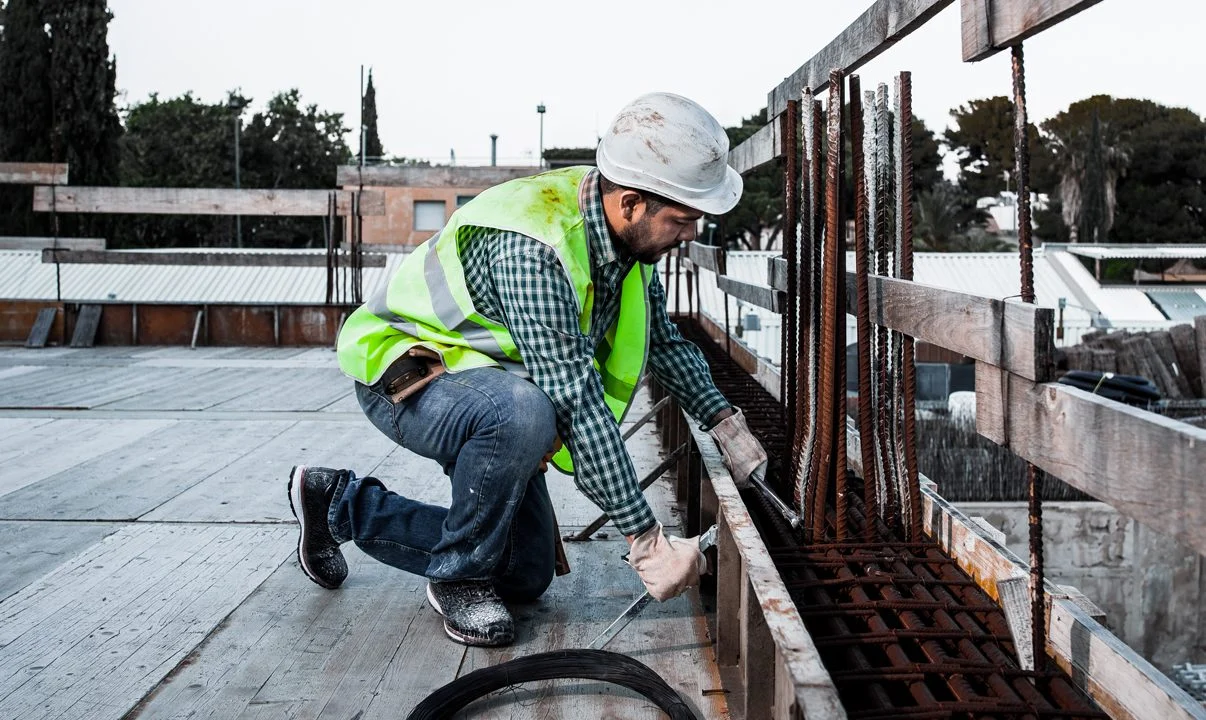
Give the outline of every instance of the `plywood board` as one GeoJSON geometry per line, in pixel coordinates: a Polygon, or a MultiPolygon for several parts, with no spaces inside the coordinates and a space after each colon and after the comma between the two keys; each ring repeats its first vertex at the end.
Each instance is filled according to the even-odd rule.
{"type": "MultiPolygon", "coordinates": [[[[0,498],[0,518],[52,520],[134,520],[253,452],[291,426],[292,422],[267,420],[223,422],[193,421],[174,423],[140,438],[137,442],[125,444],[0,498]]],[[[109,423],[103,432],[119,423],[109,423]]]]}
{"type": "Polygon", "coordinates": [[[113,534],[0,604],[5,621],[0,630],[0,717],[26,718],[73,717],[101,720],[120,718],[186,656],[288,556],[293,542],[287,527],[215,527],[137,524],[113,534]]]}

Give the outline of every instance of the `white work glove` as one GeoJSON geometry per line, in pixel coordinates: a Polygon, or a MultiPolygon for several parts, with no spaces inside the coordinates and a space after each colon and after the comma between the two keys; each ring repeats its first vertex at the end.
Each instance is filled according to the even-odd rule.
{"type": "Polygon", "coordinates": [[[749,429],[743,413],[739,408],[735,408],[735,412],[718,423],[708,431],[715,441],[723,456],[723,461],[737,487],[743,489],[750,487],[749,477],[755,469],[767,462],[767,455],[761,444],[749,429]]]}
{"type": "Polygon", "coordinates": [[[632,543],[627,562],[635,569],[651,596],[659,601],[664,601],[679,595],[689,586],[698,585],[700,575],[708,570],[704,554],[700,551],[698,538],[682,538],[665,535],[662,524],[658,524],[635,538],[632,543]]]}

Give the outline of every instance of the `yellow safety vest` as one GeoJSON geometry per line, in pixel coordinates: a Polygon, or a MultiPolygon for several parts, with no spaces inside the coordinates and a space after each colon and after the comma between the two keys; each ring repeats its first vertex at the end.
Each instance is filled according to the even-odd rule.
{"type": "MultiPolygon", "coordinates": [[[[376,383],[392,363],[416,345],[438,352],[447,370],[453,372],[496,365],[527,378],[522,359],[507,328],[477,312],[470,297],[459,252],[461,233],[469,228],[486,228],[521,233],[553,248],[574,288],[582,333],[590,333],[594,294],[585,221],[578,203],[578,186],[591,168],[573,167],[507,182],[484,191],[454,213],[441,233],[416,248],[405,260],[385,288],[349,316],[338,337],[338,358],[342,372],[364,384],[376,383]]],[[[593,361],[601,376],[605,400],[619,423],[627,410],[646,363],[649,333],[648,287],[650,266],[636,264],[622,282],[621,309],[615,324],[606,331],[593,361]]],[[[572,461],[566,448],[552,459],[559,469],[572,473],[572,461]]]]}

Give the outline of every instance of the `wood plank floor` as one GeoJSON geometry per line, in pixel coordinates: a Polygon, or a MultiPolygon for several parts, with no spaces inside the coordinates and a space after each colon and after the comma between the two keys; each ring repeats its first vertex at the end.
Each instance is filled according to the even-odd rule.
{"type": "MultiPolygon", "coordinates": [[[[468,672],[539,651],[586,646],[643,589],[621,558],[626,544],[611,527],[603,539],[566,547],[574,573],[559,579],[539,602],[515,606],[518,641],[508,649],[470,649],[450,642],[425,598],[423,579],[390,568],[345,545],[352,574],[339,591],[325,591],[302,576],[295,558],[296,527],[284,491],[289,467],[300,462],[353,468],[419,500],[446,504],[449,484],[436,464],[393,445],[361,416],[349,381],[339,374],[332,351],[324,348],[202,348],[101,347],[86,349],[0,347],[0,718],[346,718],[395,720],[438,686],[468,672]]],[[[703,611],[695,595],[652,606],[617,637],[609,649],[628,654],[656,670],[705,718],[727,718],[703,611]]],[[[643,698],[618,687],[582,681],[556,681],[511,688],[474,703],[462,716],[470,718],[661,718],[643,698]]],[[[564,533],[584,526],[600,514],[564,476],[550,472],[549,486],[564,533]]],[[[651,425],[628,441],[639,475],[650,471],[662,457],[651,425]]],[[[673,531],[679,524],[669,477],[648,490],[656,515],[673,531]]]]}

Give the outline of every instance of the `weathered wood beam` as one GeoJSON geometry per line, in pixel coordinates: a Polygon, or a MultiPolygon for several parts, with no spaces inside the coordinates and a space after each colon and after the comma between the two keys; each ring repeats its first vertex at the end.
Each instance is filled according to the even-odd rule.
{"type": "Polygon", "coordinates": [[[59,163],[40,163],[0,162],[0,184],[53,185],[65,185],[68,181],[68,165],[59,163]]]}
{"type": "Polygon", "coordinates": [[[799,99],[801,91],[808,86],[817,94],[827,87],[830,73],[834,69],[841,69],[845,74],[849,74],[883,52],[921,26],[954,0],[877,0],[866,11],[840,34],[768,94],[768,119],[772,119],[783,113],[789,100],[799,99]]]}
{"type": "MultiPolygon", "coordinates": [[[[216,215],[279,216],[326,216],[329,212],[329,196],[334,193],[336,200],[336,215],[352,215],[354,191],[344,190],[144,188],[138,187],[71,187],[57,188],[42,186],[34,189],[34,210],[40,212],[216,215]]],[[[360,195],[359,214],[363,216],[385,215],[384,195],[379,191],[365,191],[360,195]]]]}
{"type": "Polygon", "coordinates": [[[1012,449],[1017,455],[1152,529],[1168,535],[1206,555],[1206,487],[1202,482],[1202,468],[1206,466],[1206,430],[1126,405],[1069,386],[1052,383],[1037,384],[982,363],[976,363],[976,431],[996,443],[1012,449]]]}
{"type": "Polygon", "coordinates": [[[341,166],[337,168],[336,185],[347,188],[363,185],[377,187],[426,187],[484,189],[511,180],[536,174],[541,171],[536,167],[460,166],[456,167],[440,166],[433,167],[377,165],[361,168],[357,166],[341,166]]]}
{"type": "Polygon", "coordinates": [[[726,252],[723,247],[706,245],[694,241],[688,244],[688,259],[697,266],[724,275],[726,271],[726,252]]]}
{"type": "Polygon", "coordinates": [[[103,238],[64,238],[42,237],[0,237],[0,249],[7,250],[39,250],[56,247],[73,250],[105,250],[107,241],[103,238]]]}
{"type": "MultiPolygon", "coordinates": [[[[1008,302],[904,280],[871,275],[869,279],[871,322],[903,333],[917,339],[1008,370],[1029,380],[1042,381],[1052,379],[1054,368],[1054,310],[1016,302],[1008,302]]],[[[768,272],[771,286],[779,290],[786,287],[786,260],[773,257],[768,272]]],[[[855,274],[848,271],[846,280],[847,308],[857,308],[855,274]]]]}
{"type": "Polygon", "coordinates": [[[727,276],[719,275],[716,279],[717,285],[722,291],[740,300],[777,313],[781,313],[786,301],[784,292],[767,287],[744,282],[727,276]]]}
{"type": "MultiPolygon", "coordinates": [[[[106,251],[86,250],[42,249],[42,263],[81,264],[168,265],[209,266],[309,267],[327,267],[327,256],[322,253],[261,253],[128,251],[110,250],[106,251]]],[[[365,253],[361,256],[363,267],[386,267],[386,255],[365,253]]],[[[346,265],[351,259],[349,254],[340,252],[340,263],[346,265]]]]}
{"type": "Polygon", "coordinates": [[[783,155],[781,124],[777,121],[772,121],[729,152],[728,164],[740,173],[745,174],[761,167],[773,161],[783,155]]]}
{"type": "Polygon", "coordinates": [[[1100,0],[961,0],[961,8],[963,60],[969,62],[983,60],[1006,48],[1017,44],[1102,1],[1100,0]]]}

